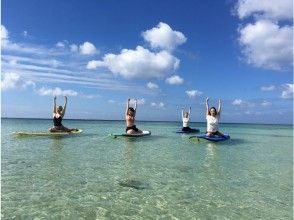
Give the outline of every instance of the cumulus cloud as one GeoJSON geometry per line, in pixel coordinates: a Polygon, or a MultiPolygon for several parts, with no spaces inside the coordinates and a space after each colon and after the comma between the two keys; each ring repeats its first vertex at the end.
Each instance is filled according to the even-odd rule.
{"type": "Polygon", "coordinates": [[[285,66],[291,65],[293,56],[292,54],[293,48],[293,32],[292,27],[288,26],[281,27],[276,23],[266,20],[260,20],[253,24],[249,24],[239,30],[240,35],[239,42],[242,47],[242,51],[248,63],[258,67],[269,69],[280,70],[285,69],[285,66]]]}
{"type": "Polygon", "coordinates": [[[278,0],[280,1],[272,0],[239,0],[237,6],[237,13],[240,19],[243,19],[252,15],[259,17],[270,19],[280,20],[281,19],[292,19],[293,17],[293,1],[291,0],[278,0]]]}
{"type": "Polygon", "coordinates": [[[283,89],[282,93],[281,98],[286,99],[294,98],[293,97],[294,84],[284,84],[282,85],[283,89]]]}
{"type": "Polygon", "coordinates": [[[97,53],[97,49],[96,48],[92,43],[88,42],[84,42],[83,44],[79,45],[79,48],[80,54],[85,55],[91,55],[97,53]]]}
{"type": "Polygon", "coordinates": [[[261,87],[261,91],[272,91],[276,88],[275,87],[274,85],[269,85],[271,86],[263,86],[261,87]]]}
{"type": "Polygon", "coordinates": [[[177,75],[174,75],[166,79],[166,83],[170,84],[171,85],[179,85],[183,83],[184,81],[181,77],[177,75]]]}
{"type": "Polygon", "coordinates": [[[1,80],[1,90],[6,91],[4,90],[15,89],[23,89],[29,86],[35,86],[35,84],[33,81],[29,80],[24,80],[19,74],[15,73],[4,73],[1,80]]]}
{"type": "Polygon", "coordinates": [[[292,0],[283,0],[279,1],[271,0],[239,0],[236,9],[238,15],[241,20],[247,17],[254,16],[255,22],[244,25],[239,29],[239,43],[242,48],[242,53],[244,56],[247,63],[254,66],[267,69],[276,70],[286,70],[293,65],[293,9],[293,4],[292,0]],[[281,20],[291,21],[291,26],[289,23],[281,22],[281,20]]]}
{"type": "Polygon", "coordinates": [[[239,106],[244,103],[241,99],[236,99],[232,102],[232,106],[233,105],[239,106]]]}
{"type": "Polygon", "coordinates": [[[157,89],[160,87],[156,84],[151,82],[149,82],[145,85],[150,89],[157,89]]]}
{"type": "Polygon", "coordinates": [[[187,90],[186,93],[190,98],[197,97],[195,96],[199,96],[203,93],[201,91],[195,90],[187,90]]]}
{"type": "Polygon", "coordinates": [[[143,38],[149,43],[151,47],[155,49],[156,48],[168,50],[172,50],[176,48],[177,46],[182,44],[186,42],[187,38],[185,37],[183,33],[176,31],[172,30],[170,26],[165,23],[161,22],[157,25],[158,26],[153,28],[142,33],[143,38]]]}
{"type": "Polygon", "coordinates": [[[41,89],[37,90],[38,95],[43,96],[76,96],[79,94],[75,91],[71,90],[62,90],[61,88],[57,87],[53,89],[42,87],[41,89]]]}
{"type": "Polygon", "coordinates": [[[156,108],[160,109],[164,109],[165,108],[165,104],[162,102],[157,103],[153,102],[149,104],[152,105],[150,106],[156,108]]]}
{"type": "Polygon", "coordinates": [[[164,76],[178,68],[179,64],[179,60],[167,51],[161,51],[157,53],[154,53],[140,46],[136,46],[136,50],[123,49],[120,54],[107,54],[104,56],[102,61],[97,61],[93,60],[88,63],[87,68],[90,69],[95,69],[98,67],[105,67],[109,69],[112,73],[120,75],[127,79],[138,79],[159,78],[164,76]]]}

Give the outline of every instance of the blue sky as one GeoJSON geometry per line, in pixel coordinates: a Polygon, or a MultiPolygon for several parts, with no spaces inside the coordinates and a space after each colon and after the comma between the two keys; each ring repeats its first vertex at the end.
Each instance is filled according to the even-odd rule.
{"type": "Polygon", "coordinates": [[[68,95],[68,105],[66,118],[95,119],[123,119],[125,105],[127,98],[136,98],[139,102],[137,120],[181,120],[180,109],[192,106],[192,121],[205,121],[204,99],[210,96],[210,106],[216,106],[219,98],[223,100],[222,122],[262,123],[293,123],[293,4],[291,0],[276,1],[272,0],[207,1],[171,1],[163,0],[93,1],[72,1],[2,0],[1,38],[1,89],[2,117],[36,117],[47,118],[51,117],[53,95],[58,95],[57,103],[63,104],[63,95],[68,95]]]}

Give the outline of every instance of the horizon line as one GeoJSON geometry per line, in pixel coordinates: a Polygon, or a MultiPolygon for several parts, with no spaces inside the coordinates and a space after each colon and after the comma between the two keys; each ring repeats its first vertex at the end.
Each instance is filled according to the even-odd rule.
{"type": "MultiPolygon", "coordinates": [[[[284,125],[293,126],[294,124],[288,123],[275,123],[277,124],[271,123],[252,123],[240,122],[221,122],[221,124],[246,124],[265,125],[284,125]]],[[[126,120],[116,119],[90,119],[72,118],[68,118],[64,120],[70,120],[89,121],[124,121],[126,120]]],[[[52,118],[41,118],[19,117],[1,117],[1,121],[3,119],[27,119],[44,120],[52,120],[52,118]]],[[[181,120],[177,121],[168,120],[164,121],[156,120],[137,120],[135,121],[142,122],[182,122],[181,120]]],[[[206,121],[190,121],[190,123],[206,123],[206,121]]]]}

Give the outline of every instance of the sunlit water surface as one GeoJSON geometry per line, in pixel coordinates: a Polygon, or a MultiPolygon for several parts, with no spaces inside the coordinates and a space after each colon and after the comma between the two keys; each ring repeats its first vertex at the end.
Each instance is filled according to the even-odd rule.
{"type": "MultiPolygon", "coordinates": [[[[221,124],[221,131],[230,134],[231,140],[216,143],[203,140],[189,139],[190,135],[182,135],[174,133],[182,124],[174,122],[137,122],[138,127],[152,132],[152,136],[140,138],[110,138],[108,133],[124,132],[124,121],[94,121],[64,120],[64,124],[69,127],[77,127],[84,130],[83,134],[66,137],[17,137],[11,132],[20,131],[42,131],[51,126],[51,120],[2,119],[2,128],[1,163],[2,167],[1,184],[1,212],[2,219],[293,219],[293,141],[292,126],[277,125],[221,124]]],[[[205,123],[191,123],[192,127],[205,131],[205,123]]]]}

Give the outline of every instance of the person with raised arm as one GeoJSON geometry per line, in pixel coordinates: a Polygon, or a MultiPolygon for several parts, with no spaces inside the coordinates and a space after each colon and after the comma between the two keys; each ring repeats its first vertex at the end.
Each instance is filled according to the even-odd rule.
{"type": "Polygon", "coordinates": [[[67,98],[65,95],[65,102],[64,106],[58,106],[57,108],[56,101],[56,95],[53,100],[53,119],[54,127],[50,128],[49,131],[52,132],[70,132],[79,130],[75,128],[70,128],[72,129],[63,126],[62,124],[62,120],[65,114],[67,103],[67,98]]]}
{"type": "Polygon", "coordinates": [[[187,131],[187,132],[192,130],[194,130],[190,128],[189,125],[190,118],[191,112],[191,107],[189,107],[189,111],[188,112],[184,112],[184,110],[182,107],[182,120],[183,124],[182,131],[187,131]]]}
{"type": "Polygon", "coordinates": [[[220,98],[219,101],[218,110],[214,107],[209,108],[209,104],[208,103],[209,99],[207,96],[206,101],[206,113],[207,127],[207,131],[206,135],[210,137],[213,136],[224,136],[224,134],[219,131],[219,122],[221,110],[221,106],[222,104],[220,98]]]}
{"type": "Polygon", "coordinates": [[[135,119],[137,107],[137,100],[135,99],[134,109],[133,107],[130,107],[130,99],[128,99],[127,102],[125,114],[126,126],[126,133],[129,134],[140,134],[143,132],[137,128],[135,124],[135,119]]]}

